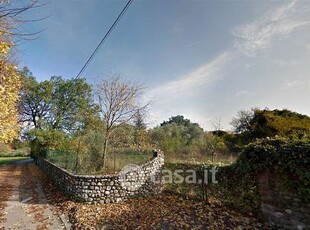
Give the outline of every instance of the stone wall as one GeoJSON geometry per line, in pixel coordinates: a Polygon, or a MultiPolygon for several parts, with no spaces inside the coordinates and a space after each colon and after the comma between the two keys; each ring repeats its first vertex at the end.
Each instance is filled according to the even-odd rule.
{"type": "Polygon", "coordinates": [[[36,161],[37,164],[62,192],[68,195],[73,199],[77,201],[89,203],[110,203],[119,202],[127,199],[132,196],[136,196],[154,194],[161,192],[162,188],[161,178],[163,165],[164,165],[164,156],[162,152],[158,151],[154,151],[153,158],[148,162],[141,166],[133,165],[127,165],[120,173],[112,175],[97,176],[87,175],[75,175],[53,164],[42,158],[37,158],[36,161]]]}
{"type": "Polygon", "coordinates": [[[261,196],[261,210],[266,224],[273,228],[284,229],[296,229],[300,230],[305,229],[310,229],[310,202],[305,202],[295,193],[291,191],[284,189],[281,183],[281,176],[275,172],[264,172],[258,176],[258,184],[259,192],[261,196]]]}

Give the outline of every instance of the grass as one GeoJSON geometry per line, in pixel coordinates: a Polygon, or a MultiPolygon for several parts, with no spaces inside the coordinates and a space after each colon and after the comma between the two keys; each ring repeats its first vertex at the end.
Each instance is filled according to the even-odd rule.
{"type": "Polygon", "coordinates": [[[237,158],[235,154],[223,153],[219,153],[213,156],[206,154],[193,153],[190,153],[186,154],[165,154],[165,162],[169,163],[178,164],[186,164],[199,165],[203,164],[210,165],[229,165],[235,162],[237,158]]]}
{"type": "Polygon", "coordinates": [[[0,157],[0,165],[5,165],[14,163],[21,160],[29,159],[29,157],[0,157]]]}
{"type": "Polygon", "coordinates": [[[109,174],[113,174],[118,172],[122,170],[124,166],[130,164],[141,165],[149,161],[152,157],[152,152],[145,152],[139,153],[135,151],[122,151],[112,152],[108,153],[107,158],[106,166],[104,170],[102,169],[96,172],[96,166],[101,159],[101,156],[99,155],[95,158],[98,162],[94,162],[90,155],[80,155],[79,158],[78,167],[76,170],[76,155],[74,154],[60,152],[54,151],[50,151],[47,156],[47,160],[59,166],[60,167],[65,169],[76,174],[98,175],[109,174]]]}
{"type": "Polygon", "coordinates": [[[30,154],[30,148],[24,147],[26,148],[22,148],[14,150],[4,151],[0,151],[0,157],[28,157],[30,154]]]}

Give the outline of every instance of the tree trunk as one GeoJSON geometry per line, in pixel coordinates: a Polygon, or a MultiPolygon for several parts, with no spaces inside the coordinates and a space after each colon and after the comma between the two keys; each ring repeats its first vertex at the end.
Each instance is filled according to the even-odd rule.
{"type": "Polygon", "coordinates": [[[108,139],[106,136],[104,143],[103,156],[102,161],[102,165],[103,169],[105,169],[107,157],[107,151],[108,143],[108,139]]]}
{"type": "Polygon", "coordinates": [[[81,137],[79,137],[78,147],[77,149],[76,156],[75,169],[74,170],[76,174],[78,171],[79,160],[79,156],[81,141],[81,137]]]}

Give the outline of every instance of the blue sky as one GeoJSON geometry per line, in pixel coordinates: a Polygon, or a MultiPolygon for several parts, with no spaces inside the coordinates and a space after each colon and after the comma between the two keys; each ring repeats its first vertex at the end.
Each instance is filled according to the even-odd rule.
{"type": "MultiPolygon", "coordinates": [[[[310,1],[199,1],[171,0],[159,1],[135,0],[83,75],[90,83],[112,71],[120,73],[124,78],[146,83],[145,100],[152,100],[147,121],[151,127],[172,116],[181,114],[199,124],[207,130],[213,129],[211,122],[220,118],[223,128],[227,130],[231,129],[230,122],[232,118],[239,110],[254,107],[277,109],[287,108],[310,116],[310,1]]],[[[38,80],[48,79],[53,75],[60,75],[67,78],[75,77],[89,56],[125,5],[127,1],[97,0],[51,0],[49,4],[31,13],[31,17],[50,17],[42,21],[25,25],[23,30],[32,31],[44,30],[36,41],[23,41],[20,45],[20,66],[28,66],[38,80]]]]}

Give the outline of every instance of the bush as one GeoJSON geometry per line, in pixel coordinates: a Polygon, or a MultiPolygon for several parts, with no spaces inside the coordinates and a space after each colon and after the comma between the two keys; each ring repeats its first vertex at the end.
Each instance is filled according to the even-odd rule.
{"type": "Polygon", "coordinates": [[[30,140],[30,146],[31,152],[30,150],[31,157],[37,156],[41,156],[45,157],[47,153],[48,150],[60,150],[58,151],[68,152],[71,147],[70,140],[64,132],[56,130],[50,130],[32,129],[28,134],[28,136],[30,140]]]}
{"type": "Polygon", "coordinates": [[[310,201],[310,175],[309,171],[310,159],[310,140],[289,140],[281,138],[275,138],[271,139],[267,138],[258,140],[248,145],[240,155],[236,163],[236,168],[245,175],[255,177],[259,173],[268,170],[275,170],[282,175],[283,185],[286,189],[296,191],[303,200],[310,201]]]}
{"type": "Polygon", "coordinates": [[[11,147],[7,144],[0,143],[0,155],[4,155],[10,153],[12,151],[11,147]]]}

